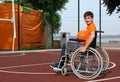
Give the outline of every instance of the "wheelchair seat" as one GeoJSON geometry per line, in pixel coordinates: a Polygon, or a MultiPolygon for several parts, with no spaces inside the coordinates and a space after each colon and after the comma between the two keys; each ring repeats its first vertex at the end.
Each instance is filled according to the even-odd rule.
{"type": "Polygon", "coordinates": [[[81,42],[85,42],[87,40],[75,39],[68,39],[71,41],[75,41],[79,43],[81,42]]]}

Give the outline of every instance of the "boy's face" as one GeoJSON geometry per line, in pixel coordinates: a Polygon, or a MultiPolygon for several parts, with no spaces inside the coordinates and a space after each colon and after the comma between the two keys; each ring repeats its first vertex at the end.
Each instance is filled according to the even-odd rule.
{"type": "Polygon", "coordinates": [[[93,18],[90,16],[86,16],[84,19],[87,25],[89,25],[93,22],[93,18]]]}

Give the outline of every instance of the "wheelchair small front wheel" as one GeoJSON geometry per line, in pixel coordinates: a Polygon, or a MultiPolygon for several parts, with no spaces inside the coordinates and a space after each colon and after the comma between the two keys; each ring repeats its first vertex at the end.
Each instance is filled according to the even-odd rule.
{"type": "Polygon", "coordinates": [[[102,58],[98,52],[94,49],[93,48],[89,48],[89,50],[88,48],[85,54],[82,54],[80,51],[80,49],[77,49],[72,56],[71,61],[71,67],[75,75],[82,79],[89,80],[94,79],[99,76],[101,72],[103,67],[103,63],[102,58]]]}
{"type": "Polygon", "coordinates": [[[64,76],[68,75],[67,74],[67,68],[65,67],[61,70],[61,74],[64,76]]]}

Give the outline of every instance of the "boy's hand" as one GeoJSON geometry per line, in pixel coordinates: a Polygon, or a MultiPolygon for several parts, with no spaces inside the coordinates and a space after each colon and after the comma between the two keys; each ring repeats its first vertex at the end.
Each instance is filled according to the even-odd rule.
{"type": "Polygon", "coordinates": [[[85,47],[81,47],[80,50],[80,52],[84,52],[82,53],[86,52],[87,48],[85,47]]]}

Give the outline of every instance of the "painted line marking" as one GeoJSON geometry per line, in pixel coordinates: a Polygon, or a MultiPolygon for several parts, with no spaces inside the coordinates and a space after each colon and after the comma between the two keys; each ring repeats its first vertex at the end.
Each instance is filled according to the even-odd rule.
{"type": "MultiPolygon", "coordinates": [[[[52,55],[60,55],[60,53],[58,52],[53,52],[47,53],[49,52],[44,52],[40,53],[42,52],[36,52],[41,54],[44,55],[49,55],[47,54],[52,55]]],[[[29,55],[29,54],[28,53],[28,55],[29,55]]]]}
{"type": "Polygon", "coordinates": [[[117,79],[120,79],[120,76],[116,76],[118,77],[114,77],[102,79],[97,80],[85,81],[88,82],[96,82],[105,81],[117,79]]]}
{"type": "MultiPolygon", "coordinates": [[[[45,49],[43,50],[34,50],[26,51],[28,50],[24,51],[1,51],[0,54],[4,54],[17,53],[25,53],[36,52],[40,52],[53,51],[61,51],[61,49],[45,49]]],[[[120,50],[120,48],[116,48],[104,47],[104,49],[111,49],[116,50],[120,50]]]]}
{"type": "Polygon", "coordinates": [[[0,69],[6,69],[15,68],[24,67],[37,66],[46,65],[54,63],[52,62],[48,63],[45,63],[33,64],[24,65],[14,66],[2,67],[0,67],[0,69]]]}
{"type": "MultiPolygon", "coordinates": [[[[24,65],[14,66],[4,67],[0,67],[1,71],[0,69],[0,72],[6,73],[19,74],[33,74],[31,75],[40,74],[47,75],[51,74],[55,74],[57,73],[53,73],[47,72],[49,73],[45,72],[44,73],[42,72],[38,73],[37,71],[37,73],[33,72],[23,72],[9,71],[3,70],[1,69],[6,69],[15,68],[24,67],[37,66],[47,65],[52,63],[54,62],[50,62],[48,63],[34,64],[24,65]]],[[[108,68],[109,69],[111,69],[115,67],[116,65],[116,64],[112,62],[110,63],[114,65],[108,68]]],[[[67,73],[71,73],[73,72],[69,72],[67,73]]]]}
{"type": "MultiPolygon", "coordinates": [[[[0,72],[6,73],[19,74],[24,74],[37,75],[41,75],[39,74],[44,75],[55,74],[57,73],[52,73],[54,72],[50,73],[52,72],[45,72],[47,73],[43,72],[45,73],[41,72],[40,73],[36,72],[38,73],[34,72],[22,72],[12,71],[0,70],[0,72]]],[[[51,63],[47,63],[35,64],[24,65],[14,66],[4,67],[0,67],[0,69],[6,69],[13,68],[26,67],[34,66],[47,65],[53,63],[52,61],[51,63]]]]}
{"type": "Polygon", "coordinates": [[[55,73],[49,73],[51,72],[47,73],[48,72],[44,73],[40,72],[41,73],[36,72],[38,73],[32,72],[22,72],[10,71],[0,70],[0,72],[6,73],[17,74],[23,74],[36,75],[41,75],[39,74],[44,75],[50,75],[48,74],[52,75],[50,74],[57,74],[55,73]]]}
{"type": "MultiPolygon", "coordinates": [[[[102,79],[95,80],[87,81],[85,82],[97,82],[110,80],[116,79],[120,78],[120,76],[116,76],[118,77],[114,77],[102,79]]],[[[113,62],[109,62],[113,65],[110,67],[106,69],[111,69],[116,67],[116,64],[113,62]]]]}
{"type": "MultiPolygon", "coordinates": [[[[61,51],[61,49],[45,49],[43,50],[37,50],[25,51],[1,51],[0,54],[9,54],[16,53],[14,54],[21,53],[29,53],[36,52],[40,52],[53,51],[61,51]]],[[[103,48],[105,49],[109,49],[107,50],[112,49],[114,51],[115,50],[119,51],[120,49],[120,48],[103,48]]]]}
{"type": "MultiPolygon", "coordinates": [[[[33,64],[24,65],[14,66],[2,67],[0,67],[0,69],[4,69],[15,68],[24,67],[37,66],[46,65],[54,63],[55,62],[48,62],[50,63],[45,63],[33,64]]],[[[110,67],[106,69],[111,69],[117,66],[116,65],[114,62],[109,62],[113,65],[110,67]]],[[[68,63],[68,65],[69,65],[69,64],[68,63]]]]}
{"type": "Polygon", "coordinates": [[[111,69],[116,67],[116,64],[113,62],[109,62],[113,65],[110,67],[106,69],[111,69]]]}
{"type": "Polygon", "coordinates": [[[6,54],[19,53],[27,53],[36,52],[40,52],[53,51],[60,51],[62,49],[45,49],[43,50],[36,50],[24,51],[4,51],[2,52],[1,50],[0,54],[6,54]]]}
{"type": "MultiPolygon", "coordinates": [[[[23,74],[36,75],[41,75],[39,74],[44,75],[48,75],[55,74],[57,73],[49,72],[36,72],[38,73],[34,72],[22,72],[12,71],[0,70],[0,72],[6,73],[19,74],[23,74]]],[[[52,61],[51,63],[47,63],[35,64],[23,65],[17,66],[3,67],[0,68],[1,69],[15,68],[24,67],[35,66],[46,65],[54,63],[52,61]]]]}
{"type": "Polygon", "coordinates": [[[8,57],[16,57],[25,56],[26,54],[25,53],[21,53],[21,55],[14,55],[4,56],[0,56],[0,58],[2,58],[5,57],[3,58],[8,57]]]}
{"type": "Polygon", "coordinates": [[[120,48],[108,47],[102,47],[105,49],[111,49],[116,50],[120,50],[120,48]]]}

